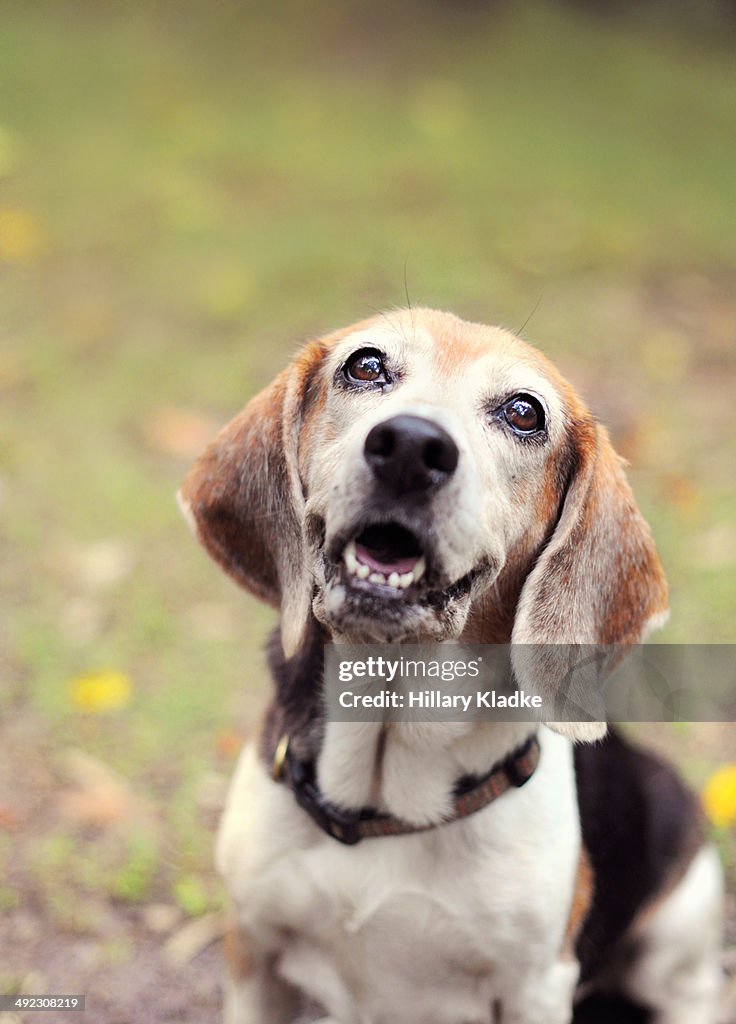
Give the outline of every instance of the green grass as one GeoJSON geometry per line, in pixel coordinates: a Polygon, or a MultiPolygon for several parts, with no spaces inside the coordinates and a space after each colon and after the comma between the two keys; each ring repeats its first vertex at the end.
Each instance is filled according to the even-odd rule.
{"type": "MultiPolygon", "coordinates": [[[[541,344],[590,398],[633,463],[632,479],[660,544],[673,589],[672,641],[731,641],[736,610],[733,408],[728,377],[734,366],[736,252],[735,133],[736,88],[730,51],[701,27],[688,32],[641,22],[591,20],[564,7],[524,4],[481,16],[410,3],[397,10],[336,2],[251,6],[224,4],[98,5],[65,2],[4,5],[0,25],[0,253],[3,209],[30,218],[0,270],[0,541],[4,550],[1,712],[23,705],[43,721],[51,751],[76,742],[109,762],[157,802],[172,844],[184,852],[168,869],[174,899],[188,912],[201,913],[211,899],[208,836],[186,848],[199,822],[192,780],[203,767],[230,768],[216,751],[217,735],[250,718],[263,678],[258,649],[273,616],[237,594],[197,548],[178,517],[172,498],[188,463],[149,444],[147,426],[161,407],[182,407],[223,422],[280,368],[303,337],[405,300],[405,281],[412,299],[517,328],[541,344]],[[110,718],[86,719],[69,703],[68,678],[106,666],[126,671],[135,683],[132,704],[110,718]],[[135,567],[117,585],[91,592],[58,553],[109,537],[129,545],[135,567]],[[75,603],[100,614],[86,640],[67,625],[75,603]],[[214,637],[200,623],[203,604],[234,625],[214,637]]],[[[111,885],[123,899],[144,899],[151,883],[148,853],[135,852],[110,869],[111,885]]]]}

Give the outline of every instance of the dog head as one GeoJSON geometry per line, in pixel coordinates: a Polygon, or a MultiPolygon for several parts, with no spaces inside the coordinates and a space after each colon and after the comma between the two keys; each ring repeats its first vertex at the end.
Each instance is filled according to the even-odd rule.
{"type": "Polygon", "coordinates": [[[338,640],[369,643],[457,639],[532,645],[636,643],[667,609],[666,583],[649,530],[639,513],[607,434],[552,364],[536,350],[508,332],[429,310],[417,309],[380,316],[308,344],[286,370],[227,425],[189,473],[180,493],[180,502],[206,549],[240,584],[282,611],[282,635],[287,658],[299,648],[311,614],[338,640]]]}

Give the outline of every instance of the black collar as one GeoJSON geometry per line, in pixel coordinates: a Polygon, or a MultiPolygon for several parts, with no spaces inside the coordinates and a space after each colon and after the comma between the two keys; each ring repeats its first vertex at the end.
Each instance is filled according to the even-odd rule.
{"type": "Polygon", "coordinates": [[[284,735],[279,741],[274,754],[272,774],[275,780],[285,782],[291,789],[297,802],[323,831],[343,844],[353,845],[366,838],[406,834],[420,832],[467,817],[494,801],[509,789],[521,787],[531,778],[539,762],[540,748],[536,735],[530,736],[521,746],[495,765],[484,776],[466,775],[457,781],[454,788],[452,813],[436,825],[415,826],[388,814],[382,814],[369,807],[354,812],[345,810],[328,801],[317,785],[314,761],[306,762],[298,760],[290,749],[288,736],[284,735]]]}

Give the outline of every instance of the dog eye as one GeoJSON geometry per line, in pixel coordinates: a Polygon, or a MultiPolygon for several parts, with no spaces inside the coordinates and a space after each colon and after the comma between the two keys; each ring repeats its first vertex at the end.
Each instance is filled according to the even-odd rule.
{"type": "Polygon", "coordinates": [[[540,401],[533,396],[526,394],[518,394],[511,399],[502,407],[502,415],[514,432],[521,435],[530,435],[538,433],[545,428],[545,411],[540,401]]]}
{"type": "Polygon", "coordinates": [[[384,366],[381,353],[374,349],[363,349],[351,355],[343,368],[343,374],[348,381],[354,383],[377,383],[384,384],[389,383],[389,378],[384,366]]]}

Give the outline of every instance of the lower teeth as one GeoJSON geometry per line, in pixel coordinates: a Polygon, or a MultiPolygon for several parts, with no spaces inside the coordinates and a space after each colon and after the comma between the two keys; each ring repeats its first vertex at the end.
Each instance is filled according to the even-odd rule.
{"type": "Polygon", "coordinates": [[[395,589],[406,589],[423,575],[425,568],[425,563],[423,558],[418,559],[413,570],[401,575],[395,570],[390,572],[388,576],[376,571],[372,571],[368,565],[359,561],[356,554],[355,542],[351,541],[347,546],[343,555],[343,559],[350,575],[375,584],[387,585],[395,589]]]}

